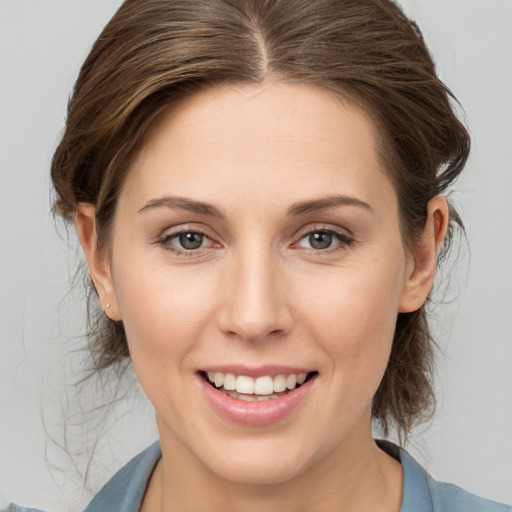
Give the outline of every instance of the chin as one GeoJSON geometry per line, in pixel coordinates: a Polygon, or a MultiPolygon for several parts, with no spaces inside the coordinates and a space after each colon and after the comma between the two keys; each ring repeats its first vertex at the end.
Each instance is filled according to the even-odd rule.
{"type": "Polygon", "coordinates": [[[307,449],[300,449],[301,445],[300,441],[289,443],[279,437],[269,440],[241,439],[214,453],[210,453],[209,457],[203,452],[201,461],[209,470],[220,478],[235,483],[248,485],[267,484],[278,484],[290,481],[306,471],[313,463],[307,449]]]}

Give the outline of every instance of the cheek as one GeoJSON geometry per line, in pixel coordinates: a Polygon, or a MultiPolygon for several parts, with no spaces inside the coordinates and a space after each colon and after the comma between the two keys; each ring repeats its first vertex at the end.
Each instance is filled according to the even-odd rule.
{"type": "Polygon", "coordinates": [[[353,391],[358,385],[363,392],[369,391],[361,383],[367,382],[371,388],[378,386],[386,367],[392,343],[398,311],[398,304],[403,278],[403,264],[385,264],[374,262],[373,266],[364,264],[344,269],[335,269],[330,278],[316,283],[316,293],[303,297],[304,311],[308,311],[304,321],[323,347],[325,353],[330,360],[330,365],[336,370],[332,373],[344,381],[344,386],[349,386],[353,391]]]}
{"type": "Polygon", "coordinates": [[[212,308],[210,288],[214,285],[212,278],[207,279],[193,272],[181,272],[168,266],[159,266],[154,268],[134,265],[131,259],[126,258],[116,266],[115,287],[133,364],[139,378],[143,380],[143,373],[149,372],[163,377],[169,373],[169,368],[182,367],[186,362],[186,355],[197,346],[200,335],[211,317],[212,308]],[[132,272],[132,268],[142,268],[137,272],[132,272]]]}

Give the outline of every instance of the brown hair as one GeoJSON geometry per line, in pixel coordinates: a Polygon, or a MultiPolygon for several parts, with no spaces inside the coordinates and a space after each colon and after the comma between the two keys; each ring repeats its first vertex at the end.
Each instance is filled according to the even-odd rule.
{"type": "MultiPolygon", "coordinates": [[[[219,82],[260,83],[267,79],[316,85],[336,92],[365,109],[374,119],[380,136],[379,151],[398,192],[403,238],[405,246],[412,248],[425,223],[427,202],[435,195],[444,191],[460,174],[469,153],[469,135],[450,106],[454,97],[436,75],[435,68],[418,27],[390,0],[126,0],[102,32],[81,69],[69,105],[66,129],[52,161],[51,175],[57,196],[53,210],[71,222],[80,201],[95,204],[99,242],[108,245],[110,227],[115,211],[117,198],[133,155],[152,121],[163,109],[200,89],[219,82]]],[[[424,307],[412,313],[399,314],[389,364],[373,402],[373,416],[386,430],[393,425],[403,434],[432,410],[434,400],[431,379],[434,347],[424,307]]],[[[97,370],[125,361],[129,356],[123,325],[108,320],[96,305],[89,304],[89,342],[97,370]]],[[[454,222],[461,222],[453,209],[446,243],[450,244],[454,222]]]]}

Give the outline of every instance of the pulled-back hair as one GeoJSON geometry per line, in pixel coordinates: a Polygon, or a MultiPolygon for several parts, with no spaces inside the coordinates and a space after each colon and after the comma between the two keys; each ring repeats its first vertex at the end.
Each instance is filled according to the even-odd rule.
{"type": "MultiPolygon", "coordinates": [[[[161,111],[201,89],[224,83],[261,83],[268,79],[288,83],[309,84],[333,91],[368,112],[377,127],[379,154],[398,194],[402,238],[406,248],[412,249],[425,225],[428,200],[446,190],[462,170],[469,152],[469,135],[453,111],[454,97],[436,75],[435,67],[418,27],[390,0],[126,0],[102,32],[81,69],[70,100],[65,131],[52,161],[51,174],[57,196],[53,211],[72,223],[80,201],[95,204],[99,243],[107,247],[119,192],[130,167],[130,162],[151,123],[161,111]]],[[[386,429],[393,426],[406,435],[413,425],[431,412],[434,401],[432,385],[433,343],[424,306],[415,312],[398,314],[389,364],[373,402],[373,417],[386,429]]],[[[98,371],[121,363],[130,357],[122,322],[109,321],[94,300],[89,303],[89,342],[95,366],[98,371]]],[[[451,243],[452,229],[460,220],[452,207],[446,245],[451,243]]],[[[94,298],[92,281],[89,294],[94,298]]]]}

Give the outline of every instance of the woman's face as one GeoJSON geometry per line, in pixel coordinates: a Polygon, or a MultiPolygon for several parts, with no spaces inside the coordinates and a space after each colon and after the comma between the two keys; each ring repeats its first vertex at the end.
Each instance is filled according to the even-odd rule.
{"type": "Polygon", "coordinates": [[[313,86],[267,83],[261,86],[211,88],[190,98],[158,119],[133,164],[119,199],[113,230],[110,265],[114,295],[109,315],[123,320],[136,375],[156,411],[162,445],[188,467],[200,468],[237,482],[283,482],[316,467],[323,462],[340,460],[371,439],[371,401],[387,366],[397,314],[409,302],[407,280],[414,264],[405,251],[401,237],[396,193],[377,156],[375,127],[366,114],[334,95],[313,86]],[[303,385],[294,388],[294,380],[308,374],[303,385]]]}

